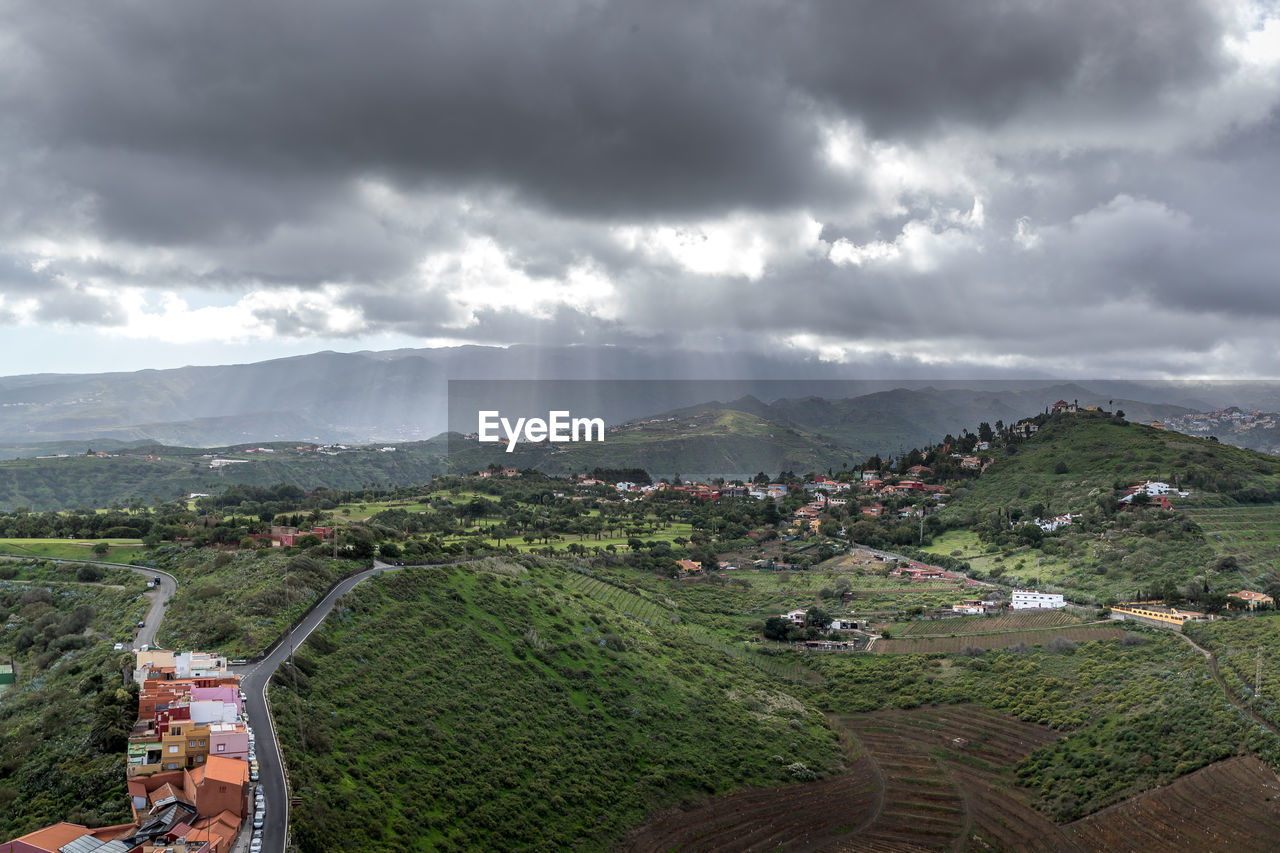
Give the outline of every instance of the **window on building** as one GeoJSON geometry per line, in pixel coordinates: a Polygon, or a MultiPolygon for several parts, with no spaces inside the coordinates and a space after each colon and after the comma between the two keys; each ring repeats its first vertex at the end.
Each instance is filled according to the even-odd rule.
{"type": "Polygon", "coordinates": [[[179,747],[176,745],[172,745],[168,747],[169,754],[175,754],[179,751],[179,747]]]}
{"type": "Polygon", "coordinates": [[[217,747],[216,751],[220,753],[225,751],[225,744],[218,744],[217,747]]]}

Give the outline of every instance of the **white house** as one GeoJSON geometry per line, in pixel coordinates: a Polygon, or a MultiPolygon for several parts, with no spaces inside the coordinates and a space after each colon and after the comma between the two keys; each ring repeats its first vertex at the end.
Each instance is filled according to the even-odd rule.
{"type": "Polygon", "coordinates": [[[792,623],[795,627],[804,627],[807,611],[804,609],[795,609],[783,614],[783,617],[792,623]]]}
{"type": "Polygon", "coordinates": [[[1011,606],[1013,610],[1028,609],[1051,609],[1066,607],[1062,594],[1041,593],[1034,590],[1014,590],[1012,594],[1011,606]]]}

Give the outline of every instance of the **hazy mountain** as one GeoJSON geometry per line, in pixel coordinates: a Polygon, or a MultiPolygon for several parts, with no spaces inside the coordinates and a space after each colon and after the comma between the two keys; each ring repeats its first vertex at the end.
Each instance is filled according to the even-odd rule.
{"type": "Polygon", "coordinates": [[[1135,382],[1106,380],[1071,383],[1053,379],[851,378],[852,367],[788,360],[784,357],[611,347],[466,347],[349,353],[325,352],[248,364],[83,375],[37,374],[0,378],[0,444],[41,443],[63,440],[147,440],[200,446],[287,439],[348,442],[421,440],[447,430],[474,432],[477,408],[522,408],[526,414],[562,407],[617,423],[656,412],[698,406],[712,400],[735,400],[731,407],[769,419],[804,425],[856,447],[896,448],[897,444],[914,445],[982,420],[1011,419],[1033,413],[1059,398],[1092,402],[1120,399],[1130,417],[1156,416],[1157,408],[1141,409],[1131,401],[1201,410],[1229,405],[1280,410],[1280,382],[1135,382]]]}

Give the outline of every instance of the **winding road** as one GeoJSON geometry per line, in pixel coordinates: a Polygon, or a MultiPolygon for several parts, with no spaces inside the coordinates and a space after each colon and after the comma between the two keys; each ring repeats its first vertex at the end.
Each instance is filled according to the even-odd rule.
{"type": "Polygon", "coordinates": [[[394,571],[398,568],[375,562],[374,567],[355,574],[337,583],[312,611],[296,626],[261,661],[245,666],[232,668],[232,672],[241,676],[241,688],[246,696],[246,711],[256,739],[256,753],[259,764],[259,786],[265,797],[267,818],[263,830],[263,852],[284,853],[287,845],[289,808],[283,759],[265,695],[266,689],[276,670],[311,633],[321,624],[340,598],[360,583],[388,571],[394,571]]]}
{"type": "MultiPolygon", "coordinates": [[[[278,642],[266,656],[252,664],[231,668],[231,672],[241,677],[241,688],[246,696],[245,709],[256,740],[255,746],[259,765],[259,786],[264,795],[268,820],[264,822],[262,850],[266,853],[285,853],[288,836],[289,803],[282,755],[264,692],[276,670],[323,621],[341,597],[365,580],[402,568],[375,561],[374,566],[339,581],[311,611],[278,642]]],[[[177,590],[177,579],[168,573],[152,568],[88,559],[54,559],[50,562],[65,564],[90,564],[131,570],[149,579],[159,576],[161,584],[146,593],[151,605],[135,638],[135,648],[145,644],[153,646],[170,600],[177,590]]],[[[240,841],[244,842],[249,833],[243,831],[240,841]]],[[[15,555],[14,559],[32,559],[15,555]]],[[[245,846],[242,842],[233,849],[245,846]]]]}
{"type": "Polygon", "coordinates": [[[144,595],[150,600],[150,606],[144,619],[144,623],[135,636],[133,648],[139,648],[144,644],[155,646],[155,639],[165,614],[168,602],[177,591],[177,581],[175,577],[164,571],[152,568],[91,559],[72,559],[44,558],[16,555],[0,555],[0,559],[24,560],[41,559],[55,564],[70,565],[88,564],[98,566],[126,569],[142,575],[148,580],[159,577],[161,582],[159,587],[148,590],[144,595]]]}

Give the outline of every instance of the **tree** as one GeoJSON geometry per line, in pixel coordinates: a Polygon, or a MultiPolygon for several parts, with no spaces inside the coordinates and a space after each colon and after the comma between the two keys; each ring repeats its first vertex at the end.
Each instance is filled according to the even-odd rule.
{"type": "Polygon", "coordinates": [[[107,542],[98,542],[93,546],[92,551],[94,554],[100,557],[108,553],[110,547],[107,542]]]}
{"type": "Polygon", "coordinates": [[[994,433],[990,424],[984,421],[979,424],[978,435],[980,441],[987,442],[994,440],[994,433]]]}
{"type": "Polygon", "coordinates": [[[766,639],[781,641],[785,641],[792,626],[788,620],[780,616],[771,616],[764,622],[763,634],[766,639]]]}
{"type": "Polygon", "coordinates": [[[810,626],[822,629],[827,628],[834,619],[823,607],[812,607],[806,613],[805,620],[806,626],[810,626]]]}
{"type": "Polygon", "coordinates": [[[382,557],[390,559],[398,558],[401,554],[401,549],[395,542],[384,542],[379,547],[379,552],[382,557]]]}

